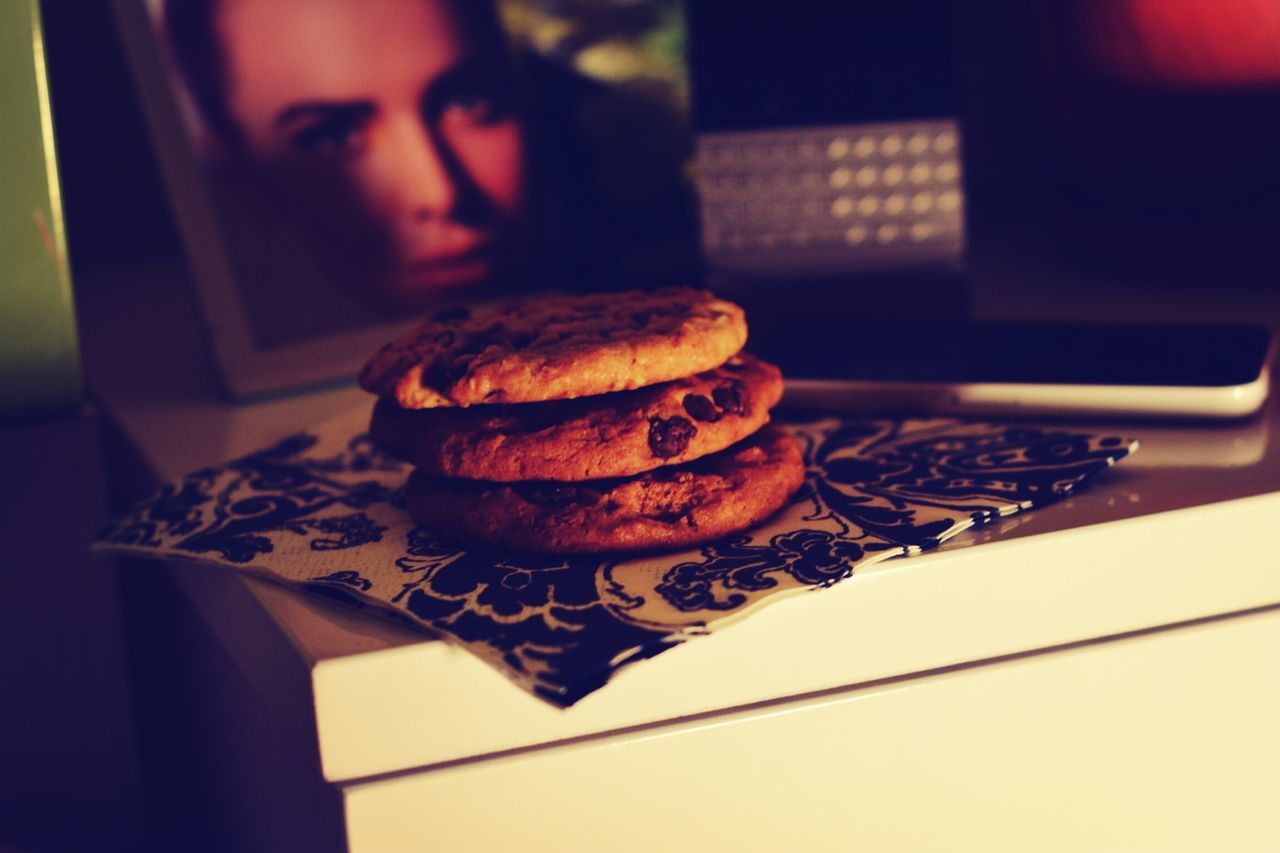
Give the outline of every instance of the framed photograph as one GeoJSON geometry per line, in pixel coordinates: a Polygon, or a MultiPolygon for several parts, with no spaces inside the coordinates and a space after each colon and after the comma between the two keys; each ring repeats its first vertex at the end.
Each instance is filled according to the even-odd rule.
{"type": "Polygon", "coordinates": [[[696,265],[696,210],[686,169],[690,154],[676,1],[557,3],[529,0],[114,0],[227,388],[239,396],[353,376],[365,358],[420,317],[459,302],[544,288],[589,289],[675,283],[696,265]]]}
{"type": "Polygon", "coordinates": [[[354,376],[363,360],[422,315],[458,299],[479,297],[513,283],[521,265],[529,174],[524,121],[512,102],[515,86],[504,36],[484,3],[251,2],[210,0],[116,0],[117,11],[225,384],[234,395],[249,395],[354,376]]]}

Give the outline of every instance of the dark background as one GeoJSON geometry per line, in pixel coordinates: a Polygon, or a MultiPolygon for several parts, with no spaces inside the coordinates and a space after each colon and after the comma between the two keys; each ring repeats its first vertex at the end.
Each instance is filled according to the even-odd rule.
{"type": "MultiPolygon", "coordinates": [[[[1273,278],[1279,221],[1274,200],[1280,189],[1280,166],[1268,152],[1280,148],[1280,100],[1275,89],[1232,97],[1157,96],[1127,92],[1073,71],[1071,4],[1008,0],[953,5],[938,2],[952,11],[955,23],[956,93],[963,131],[971,257],[978,263],[1028,231],[1063,245],[1076,262],[1107,268],[1150,271],[1175,279],[1203,275],[1206,269],[1244,279],[1273,278]]],[[[181,255],[181,245],[108,0],[72,3],[45,0],[46,45],[72,267],[81,270],[181,255]]]]}
{"type": "MultiPolygon", "coordinates": [[[[180,253],[181,249],[152,144],[122,49],[109,3],[104,0],[78,3],[45,1],[44,8],[49,71],[70,250],[75,267],[122,264],[180,253]]],[[[970,188],[970,209],[975,241],[999,225],[1054,213],[1059,172],[1043,78],[1033,38],[1035,12],[1029,3],[1005,0],[983,4],[980,15],[958,15],[961,106],[965,127],[970,188]]]]}

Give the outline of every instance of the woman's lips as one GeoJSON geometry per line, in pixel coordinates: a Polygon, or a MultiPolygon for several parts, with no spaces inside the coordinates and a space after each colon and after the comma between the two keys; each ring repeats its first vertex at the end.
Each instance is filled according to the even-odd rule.
{"type": "Polygon", "coordinates": [[[484,278],[491,272],[494,265],[494,254],[492,246],[485,244],[460,252],[421,257],[403,265],[396,276],[404,285],[415,287],[448,287],[471,283],[484,278]]]}

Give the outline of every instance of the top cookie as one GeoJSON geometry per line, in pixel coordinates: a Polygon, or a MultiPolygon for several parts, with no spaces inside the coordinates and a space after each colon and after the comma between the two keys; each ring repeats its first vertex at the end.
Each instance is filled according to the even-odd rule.
{"type": "Polygon", "coordinates": [[[534,402],[581,397],[632,389],[681,378],[719,366],[742,348],[748,334],[742,309],[707,292],[682,287],[658,290],[530,298],[443,311],[401,339],[387,345],[367,362],[360,374],[361,387],[410,409],[495,403],[534,402]]]}

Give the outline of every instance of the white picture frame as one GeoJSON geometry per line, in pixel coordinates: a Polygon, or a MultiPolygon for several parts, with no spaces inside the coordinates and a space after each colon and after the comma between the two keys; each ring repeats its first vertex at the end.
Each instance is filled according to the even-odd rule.
{"type": "MultiPolygon", "coordinates": [[[[385,343],[412,328],[418,317],[386,320],[363,315],[347,323],[343,318],[360,312],[354,300],[340,296],[334,287],[322,288],[320,297],[331,302],[326,312],[337,319],[337,326],[313,333],[292,332],[266,344],[255,330],[255,307],[246,296],[246,279],[234,236],[228,230],[228,209],[210,180],[205,160],[190,130],[190,106],[167,51],[156,12],[160,0],[113,0],[114,11],[159,160],[159,164],[187,257],[189,270],[226,392],[233,397],[250,397],[314,386],[354,381],[361,364],[385,343]]],[[[312,299],[302,309],[312,314],[322,313],[310,284],[299,290],[299,298],[312,299]]]]}
{"type": "MultiPolygon", "coordinates": [[[[236,172],[242,128],[227,120],[225,94],[198,75],[199,91],[192,90],[192,49],[184,15],[176,39],[161,17],[167,0],[112,0],[224,385],[233,396],[257,395],[320,383],[353,379],[366,358],[413,326],[418,317],[457,301],[542,290],[622,289],[690,283],[699,273],[683,60],[678,53],[682,23],[675,0],[644,0],[649,29],[636,34],[633,22],[604,21],[621,30],[611,33],[589,8],[565,11],[530,0],[459,0],[452,11],[466,10],[461,31],[438,19],[426,31],[470,38],[460,63],[441,73],[436,82],[454,73],[474,87],[445,100],[480,113],[487,93],[498,111],[490,123],[511,128],[509,148],[491,148],[494,137],[460,139],[440,158],[458,169],[458,194],[483,195],[470,209],[491,211],[480,225],[483,274],[458,273],[449,283],[420,285],[404,299],[387,299],[386,277],[368,283],[358,262],[355,276],[333,270],[365,255],[353,253],[326,269],[339,242],[317,246],[305,220],[315,213],[349,214],[342,201],[276,215],[264,183],[255,182],[252,163],[236,172]],[[502,162],[511,165],[504,176],[487,183],[502,162]],[[499,45],[505,60],[488,50],[499,45]]],[[[437,258],[425,248],[408,256],[408,265],[430,266],[437,258]]],[[[275,130],[291,110],[285,109],[265,125],[275,130]]],[[[460,250],[451,259],[464,266],[473,257],[460,250]]],[[[423,56],[415,42],[407,47],[410,56],[423,56]]],[[[365,63],[350,70],[357,75],[377,63],[365,63]]],[[[198,21],[199,42],[210,30],[198,21]]],[[[396,187],[425,186],[406,179],[396,187]]],[[[353,176],[347,190],[360,194],[353,176]]]]}

